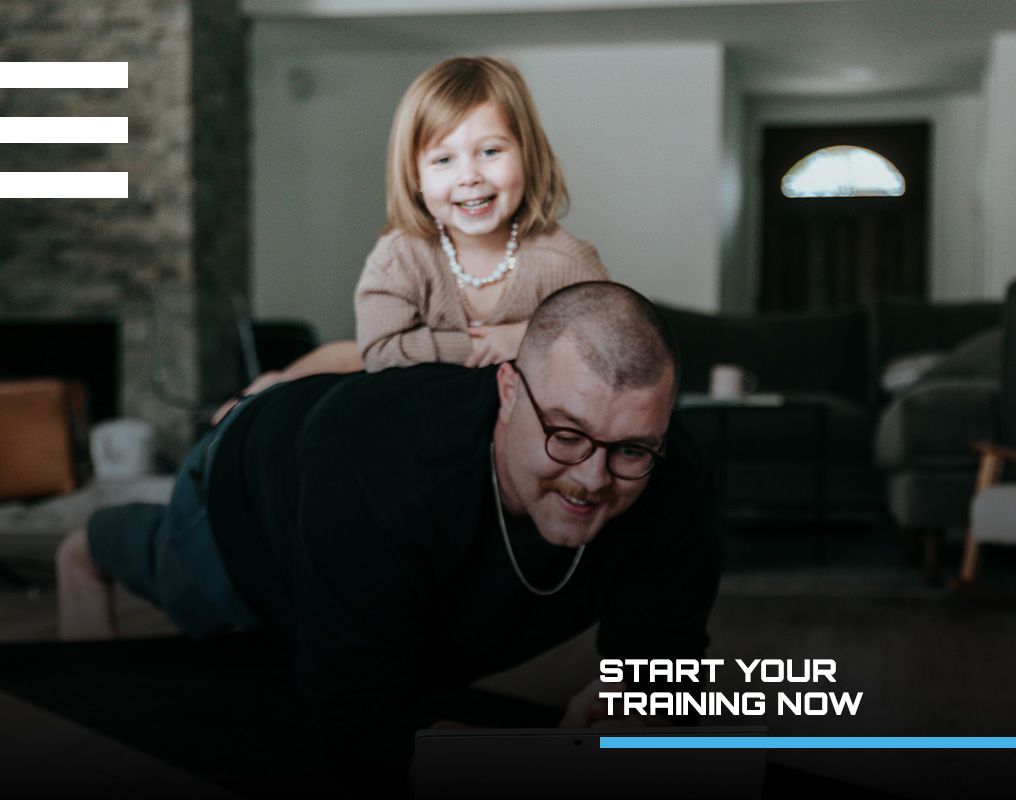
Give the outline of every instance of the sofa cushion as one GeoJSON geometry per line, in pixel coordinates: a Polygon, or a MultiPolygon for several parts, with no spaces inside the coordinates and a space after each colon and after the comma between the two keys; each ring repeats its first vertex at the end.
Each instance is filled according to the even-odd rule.
{"type": "Polygon", "coordinates": [[[887,500],[891,516],[899,526],[910,528],[921,528],[941,530],[961,530],[967,526],[971,499],[975,483],[975,473],[908,472],[888,478],[887,500]]]}
{"type": "Polygon", "coordinates": [[[949,350],[965,339],[988,329],[998,327],[1002,319],[1002,303],[988,301],[964,303],[931,303],[921,300],[894,298],[880,298],[873,304],[871,316],[874,375],[878,375],[894,359],[911,353],[949,350]]]}
{"type": "Polygon", "coordinates": [[[907,391],[936,367],[946,355],[938,351],[930,351],[911,354],[896,358],[889,362],[882,371],[880,377],[880,385],[883,391],[895,396],[902,394],[907,391]]]}
{"type": "Polygon", "coordinates": [[[947,378],[997,379],[1001,372],[1002,328],[994,328],[965,339],[948,352],[933,366],[924,373],[922,380],[932,380],[947,378]]]}
{"type": "Polygon", "coordinates": [[[773,317],[742,317],[733,315],[700,313],[658,304],[659,310],[672,331],[681,354],[682,363],[681,392],[701,393],[708,390],[710,368],[717,363],[737,364],[758,377],[758,391],[779,393],[814,392],[837,396],[856,402],[864,402],[866,395],[867,323],[862,310],[843,312],[773,317]]]}
{"type": "Polygon", "coordinates": [[[977,458],[971,447],[972,442],[991,438],[997,427],[997,405],[998,383],[996,379],[942,378],[922,381],[909,392],[893,401],[879,419],[876,436],[876,458],[879,465],[894,469],[919,467],[935,469],[955,468],[973,470],[976,466],[977,458]]]}

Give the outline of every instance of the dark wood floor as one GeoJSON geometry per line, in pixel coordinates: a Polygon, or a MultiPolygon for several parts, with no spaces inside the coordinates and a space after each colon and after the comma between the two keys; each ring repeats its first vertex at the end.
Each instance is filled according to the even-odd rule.
{"type": "MultiPolygon", "coordinates": [[[[1016,735],[1016,604],[985,605],[954,596],[944,587],[926,586],[919,562],[908,556],[904,543],[876,530],[830,531],[820,551],[808,531],[733,531],[727,538],[727,567],[710,626],[712,641],[709,656],[725,659],[725,672],[712,689],[728,693],[761,690],[767,694],[767,714],[761,718],[721,716],[707,720],[710,724],[765,724],[773,735],[800,736],[957,736],[1016,735]],[[856,716],[780,716],[771,712],[769,695],[798,687],[745,684],[733,661],[757,659],[835,659],[837,666],[836,692],[864,693],[856,716]]],[[[783,751],[775,756],[780,763],[906,797],[989,797],[1011,770],[1011,751],[800,751],[783,751]]],[[[55,635],[55,596],[50,577],[42,576],[33,592],[0,589],[0,641],[45,640],[55,635]]],[[[125,635],[159,635],[173,630],[161,615],[138,599],[125,597],[120,608],[125,635]]],[[[1016,553],[992,553],[990,579],[1012,583],[1016,573],[1016,553]]],[[[958,548],[947,549],[947,569],[958,564],[958,548]]],[[[831,688],[809,684],[805,691],[831,688]]],[[[550,679],[540,684],[551,690],[550,679]]]]}
{"type": "MultiPolygon", "coordinates": [[[[55,588],[52,582],[52,576],[36,572],[31,574],[33,584],[28,590],[0,582],[0,642],[43,641],[55,639],[57,633],[56,612],[57,608],[55,588]]],[[[123,590],[118,595],[118,616],[123,634],[127,636],[147,636],[168,634],[175,630],[171,623],[156,609],[146,602],[123,590]]]]}

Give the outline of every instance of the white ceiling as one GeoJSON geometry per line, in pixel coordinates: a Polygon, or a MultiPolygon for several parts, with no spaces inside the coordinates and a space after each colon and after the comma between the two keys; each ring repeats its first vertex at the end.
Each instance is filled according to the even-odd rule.
{"type": "Polygon", "coordinates": [[[405,0],[365,3],[354,0],[246,0],[245,9],[256,18],[270,18],[310,31],[341,46],[437,47],[472,52],[502,46],[599,42],[718,41],[727,45],[731,68],[749,95],[791,95],[866,94],[975,89],[980,85],[993,32],[1016,31],[1016,0],[727,0],[676,0],[670,3],[647,0],[596,0],[592,2],[523,0],[480,3],[463,0],[445,0],[438,4],[405,0]],[[535,7],[567,10],[532,11],[535,7]]]}

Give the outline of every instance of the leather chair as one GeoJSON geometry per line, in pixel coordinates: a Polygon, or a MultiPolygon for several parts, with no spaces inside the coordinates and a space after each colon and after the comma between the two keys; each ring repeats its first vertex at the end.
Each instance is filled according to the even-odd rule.
{"type": "Polygon", "coordinates": [[[186,411],[192,423],[204,424],[222,403],[250,382],[260,371],[252,322],[243,296],[214,285],[197,288],[161,289],[150,297],[149,319],[152,327],[150,337],[153,384],[160,399],[168,405],[186,411]]]}
{"type": "Polygon", "coordinates": [[[152,377],[157,395],[164,403],[187,412],[196,438],[209,428],[211,419],[220,406],[246,387],[263,371],[281,369],[318,346],[317,332],[308,323],[294,320],[253,321],[244,297],[215,285],[205,285],[197,289],[162,290],[150,298],[152,377]]]}

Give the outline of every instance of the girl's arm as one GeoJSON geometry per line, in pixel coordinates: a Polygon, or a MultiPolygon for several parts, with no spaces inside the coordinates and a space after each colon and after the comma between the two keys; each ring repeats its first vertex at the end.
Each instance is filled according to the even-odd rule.
{"type": "Polygon", "coordinates": [[[282,370],[265,371],[256,377],[253,382],[232,398],[223,403],[212,416],[211,421],[213,425],[217,424],[238,401],[240,397],[257,393],[277,383],[322,373],[337,373],[341,374],[363,370],[363,364],[354,341],[350,340],[337,340],[320,346],[301,357],[282,370]]]}
{"type": "Polygon", "coordinates": [[[426,277],[421,266],[393,256],[380,260],[374,252],[368,260],[356,290],[355,303],[357,326],[357,341],[366,369],[372,372],[395,366],[407,366],[428,362],[464,363],[471,353],[472,347],[469,335],[464,330],[439,330],[429,327],[424,321],[426,314],[426,277]]]}
{"type": "Polygon", "coordinates": [[[376,292],[357,297],[357,340],[366,370],[372,372],[395,366],[402,367],[431,362],[464,363],[470,354],[472,345],[468,333],[458,330],[434,330],[422,322],[414,306],[398,296],[376,292]]]}
{"type": "Polygon", "coordinates": [[[516,323],[504,324],[493,326],[478,326],[469,328],[468,333],[472,340],[472,351],[465,363],[465,367],[483,367],[511,360],[517,356],[524,335],[528,325],[527,321],[516,323]]]}
{"type": "MultiPolygon", "coordinates": [[[[539,263],[540,275],[537,291],[538,298],[543,299],[557,289],[579,282],[609,280],[609,276],[594,247],[564,234],[567,238],[565,252],[557,252],[548,260],[539,263]]],[[[464,364],[468,367],[482,367],[516,358],[528,324],[527,320],[521,322],[496,325],[471,327],[468,331],[474,349],[464,364]]],[[[528,309],[528,317],[536,309],[528,309]]]]}
{"type": "Polygon", "coordinates": [[[278,373],[279,380],[292,380],[315,374],[328,373],[337,373],[341,374],[363,370],[364,366],[355,342],[351,340],[337,340],[324,344],[305,354],[278,373]]]}

